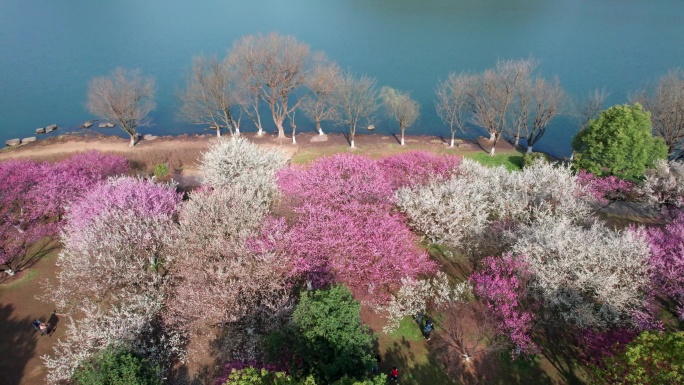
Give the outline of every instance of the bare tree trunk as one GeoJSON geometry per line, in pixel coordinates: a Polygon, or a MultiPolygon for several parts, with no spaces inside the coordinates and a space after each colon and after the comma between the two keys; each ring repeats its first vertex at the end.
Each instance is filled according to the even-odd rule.
{"type": "Polygon", "coordinates": [[[318,131],[319,135],[324,135],[324,133],[320,124],[320,121],[317,121],[316,123],[316,127],[318,131]]]}
{"type": "Polygon", "coordinates": [[[489,141],[494,141],[496,138],[496,132],[490,132],[490,136],[489,141]]]}
{"type": "Polygon", "coordinates": [[[351,148],[355,148],[354,142],[355,132],[355,127],[352,127],[350,130],[350,146],[351,148]]]}
{"type": "Polygon", "coordinates": [[[489,155],[491,156],[495,156],[495,146],[493,145],[490,150],[490,151],[489,155]]]}
{"type": "Polygon", "coordinates": [[[520,134],[516,135],[515,144],[513,145],[517,148],[519,145],[520,135],[518,135],[520,134]]]}
{"type": "Polygon", "coordinates": [[[284,130],[283,123],[282,121],[276,121],[276,125],[278,130],[278,138],[284,138],[285,136],[284,130]]]}
{"type": "Polygon", "coordinates": [[[532,153],[533,151],[533,146],[528,146],[527,149],[527,153],[532,153]]]}
{"type": "Polygon", "coordinates": [[[401,133],[401,146],[405,146],[405,139],[404,135],[405,129],[402,128],[401,133]]]}
{"type": "Polygon", "coordinates": [[[238,128],[236,125],[235,130],[235,136],[238,137],[241,135],[240,132],[239,126],[238,128]]]}
{"type": "Polygon", "coordinates": [[[130,140],[129,147],[134,147],[136,142],[135,141],[137,135],[135,134],[129,134],[130,136],[130,140]]]}
{"type": "Polygon", "coordinates": [[[450,147],[454,148],[452,147],[454,147],[455,137],[455,132],[453,131],[451,132],[451,136],[450,147]]]}
{"type": "Polygon", "coordinates": [[[217,137],[219,137],[220,139],[221,135],[221,131],[219,126],[216,126],[216,129],[217,137]]]}

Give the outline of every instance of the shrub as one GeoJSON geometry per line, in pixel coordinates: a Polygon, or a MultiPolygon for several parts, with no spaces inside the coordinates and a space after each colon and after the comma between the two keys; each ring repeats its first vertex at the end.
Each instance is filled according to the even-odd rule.
{"type": "Polygon", "coordinates": [[[128,351],[109,348],[82,364],[74,374],[73,381],[77,385],[161,385],[162,381],[157,370],[145,359],[128,351]]]}
{"type": "Polygon", "coordinates": [[[168,166],[164,163],[160,163],[155,166],[153,173],[157,180],[159,180],[163,179],[169,175],[169,171],[168,166]]]}
{"type": "Polygon", "coordinates": [[[530,166],[537,161],[548,162],[549,160],[548,156],[546,154],[539,152],[534,152],[530,153],[526,153],[523,155],[522,164],[523,168],[530,166]]]}

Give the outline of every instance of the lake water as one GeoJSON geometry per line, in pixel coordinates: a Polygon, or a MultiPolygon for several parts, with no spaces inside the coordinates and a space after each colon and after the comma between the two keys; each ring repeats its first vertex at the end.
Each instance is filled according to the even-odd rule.
{"type": "MultiPolygon", "coordinates": [[[[0,139],[33,136],[35,128],[55,123],[67,129],[93,117],[84,109],[88,79],[108,73],[114,67],[140,68],[144,74],[156,76],[158,108],[152,114],[155,125],[141,129],[143,133],[178,134],[203,130],[175,120],[176,92],[182,85],[193,54],[225,54],[235,39],[247,34],[276,32],[293,35],[352,71],[377,77],[380,84],[410,91],[421,104],[422,118],[406,133],[417,134],[449,134],[434,112],[433,91],[437,80],[452,71],[481,71],[494,65],[497,59],[535,57],[541,61],[540,72],[546,76],[558,75],[567,92],[581,96],[596,88],[606,88],[610,93],[608,104],[625,103],[629,93],[674,67],[684,66],[684,0],[269,0],[128,0],[106,1],[78,0],[0,0],[0,139]]],[[[559,155],[568,154],[577,123],[569,118],[557,119],[536,148],[559,155]]],[[[388,120],[383,120],[376,131],[387,134],[394,128],[388,120]]],[[[300,131],[313,131],[312,125],[298,124],[300,131]]],[[[120,134],[120,129],[104,131],[120,134]]]]}

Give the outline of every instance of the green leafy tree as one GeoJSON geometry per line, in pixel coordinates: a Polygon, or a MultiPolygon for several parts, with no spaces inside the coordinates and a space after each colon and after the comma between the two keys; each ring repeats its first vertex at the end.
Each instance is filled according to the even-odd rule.
{"type": "Polygon", "coordinates": [[[656,160],[667,158],[667,147],[661,138],[656,138],[652,136],[650,113],[643,110],[641,105],[637,103],[633,105],[622,105],[614,106],[602,112],[598,118],[590,122],[587,128],[579,132],[573,140],[573,148],[576,152],[575,167],[588,170],[592,173],[601,175],[610,174],[629,179],[636,179],[641,177],[647,167],[651,167],[656,160]]]}
{"type": "Polygon", "coordinates": [[[74,374],[73,379],[74,384],[79,385],[161,385],[162,381],[159,376],[159,371],[155,368],[144,358],[127,351],[112,348],[108,348],[82,364],[74,374]]]}
{"type": "MultiPolygon", "coordinates": [[[[318,384],[313,377],[310,376],[302,380],[298,380],[284,372],[276,372],[265,369],[259,369],[252,367],[239,370],[234,370],[222,385],[316,385],[318,384]]],[[[384,385],[388,382],[386,375],[382,374],[366,380],[358,380],[346,376],[335,382],[331,385],[384,385]]]]}
{"type": "Polygon", "coordinates": [[[296,379],[284,372],[276,372],[265,369],[259,369],[252,367],[239,370],[234,370],[223,384],[224,385],[316,385],[315,381],[311,376],[301,381],[296,380],[296,379]]]}
{"type": "Polygon", "coordinates": [[[369,370],[375,361],[373,354],[373,339],[367,326],[363,325],[360,319],[360,304],[353,299],[350,291],[342,286],[337,286],[327,290],[321,290],[303,293],[293,315],[295,355],[304,363],[305,371],[314,375],[320,382],[331,383],[346,375],[359,378],[369,370]]]}
{"type": "Polygon", "coordinates": [[[663,333],[647,331],[643,333],[633,341],[625,346],[625,350],[620,354],[606,358],[602,366],[594,368],[597,384],[684,384],[684,332],[670,333],[663,333]]]}

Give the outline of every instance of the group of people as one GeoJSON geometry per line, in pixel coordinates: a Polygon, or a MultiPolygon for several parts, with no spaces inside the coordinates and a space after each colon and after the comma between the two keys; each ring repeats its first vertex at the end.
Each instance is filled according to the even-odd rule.
{"type": "MultiPolygon", "coordinates": [[[[426,318],[424,326],[422,323],[422,316],[419,316],[419,321],[422,327],[422,333],[425,339],[429,341],[430,339],[431,333],[434,329],[434,324],[431,318],[426,318]]],[[[399,372],[396,366],[393,366],[389,373],[389,380],[394,383],[398,385],[399,372]]],[[[378,373],[381,360],[380,355],[375,355],[376,363],[372,369],[372,373],[378,373]]]]}

